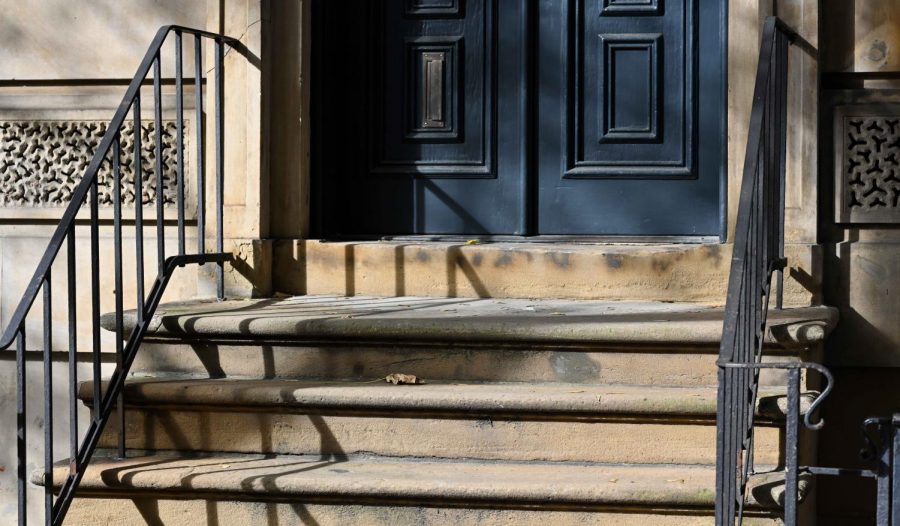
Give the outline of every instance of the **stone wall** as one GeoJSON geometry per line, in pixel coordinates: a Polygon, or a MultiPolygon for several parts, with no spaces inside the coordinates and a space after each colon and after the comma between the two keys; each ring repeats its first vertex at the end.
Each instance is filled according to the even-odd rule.
{"type": "MultiPolygon", "coordinates": [[[[822,412],[827,423],[821,434],[819,462],[825,466],[862,467],[857,455],[860,446],[859,427],[865,417],[889,415],[900,410],[900,326],[900,207],[895,206],[890,193],[894,188],[891,155],[897,155],[890,125],[900,114],[900,81],[884,76],[891,72],[900,72],[900,5],[894,0],[821,0],[823,78],[820,144],[821,235],[825,256],[825,301],[841,309],[841,321],[827,345],[827,360],[836,378],[836,390],[822,412]],[[850,134],[862,145],[849,144],[850,134]],[[857,133],[853,123],[860,123],[861,133],[857,133]],[[872,158],[865,159],[867,150],[872,150],[872,158]]],[[[848,477],[819,477],[819,518],[830,523],[865,524],[874,522],[875,485],[848,477]]]]}
{"type": "Polygon", "coordinates": [[[900,258],[897,254],[900,245],[900,183],[892,167],[893,159],[900,154],[900,141],[893,137],[891,129],[895,119],[900,117],[900,5],[890,0],[843,1],[829,0],[822,3],[826,30],[835,36],[822,51],[828,74],[839,78],[823,86],[822,180],[824,192],[823,200],[830,201],[823,217],[823,231],[829,247],[827,298],[844,311],[843,321],[835,335],[830,358],[833,363],[848,366],[900,366],[900,325],[895,314],[900,310],[900,258]],[[875,78],[846,74],[897,72],[897,79],[875,78]],[[867,126],[856,134],[854,123],[867,126]],[[851,135],[858,143],[850,142],[851,135]]]}

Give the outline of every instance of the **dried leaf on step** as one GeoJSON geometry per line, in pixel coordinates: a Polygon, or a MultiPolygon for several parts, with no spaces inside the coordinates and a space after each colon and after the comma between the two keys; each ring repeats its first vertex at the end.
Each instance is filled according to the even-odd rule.
{"type": "Polygon", "coordinates": [[[392,384],[397,385],[407,385],[424,384],[425,382],[421,379],[415,376],[410,374],[394,373],[395,374],[390,374],[385,377],[385,381],[392,384]]]}

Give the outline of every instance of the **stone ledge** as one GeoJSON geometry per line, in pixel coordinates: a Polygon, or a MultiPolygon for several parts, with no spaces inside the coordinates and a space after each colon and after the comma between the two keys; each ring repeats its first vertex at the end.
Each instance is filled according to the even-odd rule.
{"type": "MultiPolygon", "coordinates": [[[[298,503],[294,502],[250,502],[235,500],[185,500],[173,498],[144,498],[130,502],[114,498],[77,498],[66,517],[66,526],[90,526],[120,524],[144,524],[154,519],[167,526],[194,526],[198,524],[241,525],[274,524],[282,525],[313,524],[324,526],[344,526],[351,524],[370,526],[422,525],[435,526],[454,526],[467,525],[490,526],[540,526],[555,525],[578,526],[708,526],[712,521],[710,510],[671,512],[659,509],[636,511],[632,509],[588,510],[499,509],[489,507],[465,508],[451,506],[435,507],[425,503],[403,506],[382,506],[377,503],[361,504],[298,503]]],[[[762,512],[744,517],[744,526],[783,526],[783,522],[773,514],[762,512]]]]}
{"type": "MultiPolygon", "coordinates": [[[[517,415],[559,419],[620,416],[651,418],[701,418],[714,420],[716,414],[717,390],[713,387],[684,387],[616,385],[498,383],[452,383],[442,382],[401,386],[378,382],[230,379],[133,379],[126,384],[125,397],[129,406],[175,408],[182,410],[213,409],[269,410],[296,413],[402,413],[454,415],[472,418],[481,415],[517,415]]],[[[784,409],[779,402],[784,389],[762,388],[760,392],[760,414],[770,418],[783,418],[784,409]]],[[[89,405],[93,403],[93,382],[85,382],[79,385],[78,397],[89,405]]],[[[802,400],[804,411],[815,398],[815,393],[804,393],[802,400]]]]}
{"type": "MultiPolygon", "coordinates": [[[[395,297],[383,298],[357,296],[352,298],[322,295],[260,300],[196,301],[160,305],[146,334],[148,338],[207,339],[250,341],[313,341],[317,340],[518,344],[587,345],[716,346],[721,339],[723,309],[688,303],[603,301],[395,297]]],[[[783,347],[809,347],[821,343],[837,323],[837,310],[827,307],[805,307],[770,312],[768,342],[783,347]]],[[[126,331],[132,329],[135,319],[133,310],[125,315],[126,331]]],[[[113,316],[105,315],[102,321],[105,328],[113,329],[113,316]]]]}
{"type": "MultiPolygon", "coordinates": [[[[530,505],[549,508],[564,506],[595,508],[618,506],[685,508],[711,508],[714,502],[715,470],[712,466],[623,465],[568,463],[443,461],[365,456],[325,459],[306,456],[221,455],[193,457],[156,455],[119,460],[96,458],[88,468],[79,488],[79,495],[177,495],[181,498],[233,497],[248,500],[306,499],[345,502],[365,502],[371,500],[402,502],[457,503],[470,506],[491,505],[500,507],[530,505]]],[[[777,508],[780,483],[777,474],[771,474],[750,485],[748,506],[758,508],[777,508]]],[[[57,485],[69,474],[68,460],[55,465],[54,480],[57,485]]],[[[43,484],[41,471],[32,475],[33,483],[43,484]]],[[[808,486],[805,482],[800,486],[804,497],[808,486]]]]}

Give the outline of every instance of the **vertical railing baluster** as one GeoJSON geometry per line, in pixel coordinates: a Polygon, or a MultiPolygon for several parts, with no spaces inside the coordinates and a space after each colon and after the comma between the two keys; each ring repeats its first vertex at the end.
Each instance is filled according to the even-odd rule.
{"type": "MultiPolygon", "coordinates": [[[[786,185],[786,150],[787,124],[787,108],[788,40],[785,35],[780,34],[781,44],[779,52],[780,64],[779,68],[781,77],[779,97],[780,98],[781,142],[780,174],[777,191],[778,199],[777,250],[779,260],[784,258],[785,191],[786,185]]],[[[777,274],[776,293],[776,308],[781,310],[783,305],[784,271],[780,268],[777,274]]]]}
{"type": "MultiPolygon", "coordinates": [[[[224,102],[223,50],[224,46],[221,39],[215,38],[215,83],[216,87],[215,110],[216,178],[216,249],[218,253],[224,253],[223,234],[224,180],[224,154],[223,150],[224,130],[224,120],[223,116],[224,102]]],[[[224,263],[220,262],[217,265],[217,297],[220,301],[224,299],[224,263]]]]}
{"type": "Polygon", "coordinates": [[[25,329],[23,324],[17,333],[16,356],[16,368],[17,446],[17,492],[18,526],[26,526],[27,522],[26,494],[27,488],[27,463],[26,430],[27,421],[26,416],[26,350],[25,329]]]}
{"type": "Polygon", "coordinates": [[[891,422],[886,419],[875,419],[877,423],[878,440],[875,449],[877,464],[875,468],[876,500],[875,519],[874,526],[896,526],[891,517],[892,499],[891,493],[892,489],[891,479],[892,469],[892,449],[893,443],[892,436],[893,432],[891,422]]]}
{"type": "Polygon", "coordinates": [[[158,262],[158,276],[162,275],[164,267],[165,255],[164,203],[165,195],[164,188],[163,167],[162,120],[161,76],[161,59],[160,52],[157,52],[153,65],[154,75],[153,83],[155,143],[154,149],[155,161],[156,199],[157,250],[158,262]]]}
{"type": "MultiPolygon", "coordinates": [[[[121,199],[120,138],[117,134],[112,146],[113,184],[114,231],[115,319],[115,334],[116,370],[118,374],[123,374],[123,294],[122,263],[122,236],[121,199]]],[[[123,401],[121,393],[118,398],[117,413],[119,427],[118,432],[118,456],[123,459],[125,455],[124,442],[124,412],[123,401]]],[[[139,106],[136,98],[135,103],[137,108],[135,112],[137,116],[134,135],[136,156],[135,164],[140,165],[140,157],[139,106]]],[[[136,180],[140,174],[135,172],[136,180]]]]}
{"type": "Polygon", "coordinates": [[[91,185],[90,198],[90,232],[92,309],[91,313],[92,323],[92,360],[94,397],[93,416],[94,420],[99,422],[100,416],[101,384],[101,331],[100,318],[101,314],[99,277],[100,273],[99,240],[99,194],[98,190],[99,178],[95,177],[91,185]]]}
{"type": "Polygon", "coordinates": [[[202,85],[203,81],[202,62],[202,43],[201,36],[195,34],[195,105],[196,109],[195,126],[196,130],[197,182],[197,238],[198,254],[205,254],[205,161],[203,137],[204,124],[203,119],[203,92],[202,85]]]}
{"type": "Polygon", "coordinates": [[[788,376],[788,388],[785,447],[785,468],[786,472],[784,502],[784,522],[786,526],[795,526],[797,519],[797,512],[799,491],[798,486],[798,437],[800,413],[800,368],[790,368],[788,376]]]}
{"type": "Polygon", "coordinates": [[[894,413],[891,418],[890,427],[889,442],[884,446],[891,449],[890,457],[891,461],[891,493],[893,497],[890,506],[891,524],[894,526],[900,526],[900,494],[900,414],[894,413]]]}
{"type": "MultiPolygon", "coordinates": [[[[736,497],[734,485],[738,459],[736,455],[740,454],[740,450],[737,446],[738,442],[738,431],[733,420],[729,424],[729,432],[727,437],[728,447],[730,454],[727,462],[726,477],[729,493],[729,514],[733,515],[736,502],[736,497]]],[[[733,414],[735,403],[735,372],[730,370],[725,372],[729,380],[726,398],[729,410],[728,415],[733,414]]]]}
{"type": "Polygon", "coordinates": [[[76,247],[75,228],[74,223],[69,231],[67,238],[67,266],[68,274],[67,278],[68,300],[68,329],[69,343],[68,354],[69,376],[69,414],[70,474],[74,475],[77,470],[78,436],[77,395],[78,384],[77,375],[77,316],[76,295],[76,247]]]}
{"type": "Polygon", "coordinates": [[[185,255],[185,220],[184,199],[185,195],[184,182],[184,127],[183,104],[183,75],[182,52],[182,34],[181,30],[175,30],[175,69],[176,81],[175,86],[176,96],[176,201],[178,229],[178,255],[185,255]]]}
{"type": "Polygon", "coordinates": [[[44,386],[44,497],[45,522],[49,525],[53,522],[53,464],[54,460],[53,447],[53,395],[52,362],[52,297],[50,268],[44,278],[43,289],[43,362],[44,386]]]}
{"type": "MultiPolygon", "coordinates": [[[[133,158],[132,163],[134,178],[135,198],[134,202],[135,212],[135,253],[136,275],[136,316],[139,324],[143,319],[144,313],[144,264],[143,207],[143,177],[141,147],[142,139],[141,99],[139,90],[133,102],[133,158]]],[[[115,152],[118,147],[118,138],[114,144],[114,163],[119,163],[119,158],[115,152]]]]}

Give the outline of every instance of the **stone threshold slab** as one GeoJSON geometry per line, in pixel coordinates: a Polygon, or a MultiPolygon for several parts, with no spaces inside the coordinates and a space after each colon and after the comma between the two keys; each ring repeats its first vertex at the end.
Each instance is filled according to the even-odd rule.
{"type": "MultiPolygon", "coordinates": [[[[516,298],[520,297],[701,302],[713,305],[724,305],[733,245],[726,243],[579,243],[560,241],[554,243],[457,241],[335,241],[286,239],[273,242],[273,284],[276,291],[289,294],[330,294],[347,295],[516,298]]],[[[820,302],[822,248],[816,245],[790,244],[784,247],[789,266],[785,281],[785,306],[809,306],[820,302]]]]}

